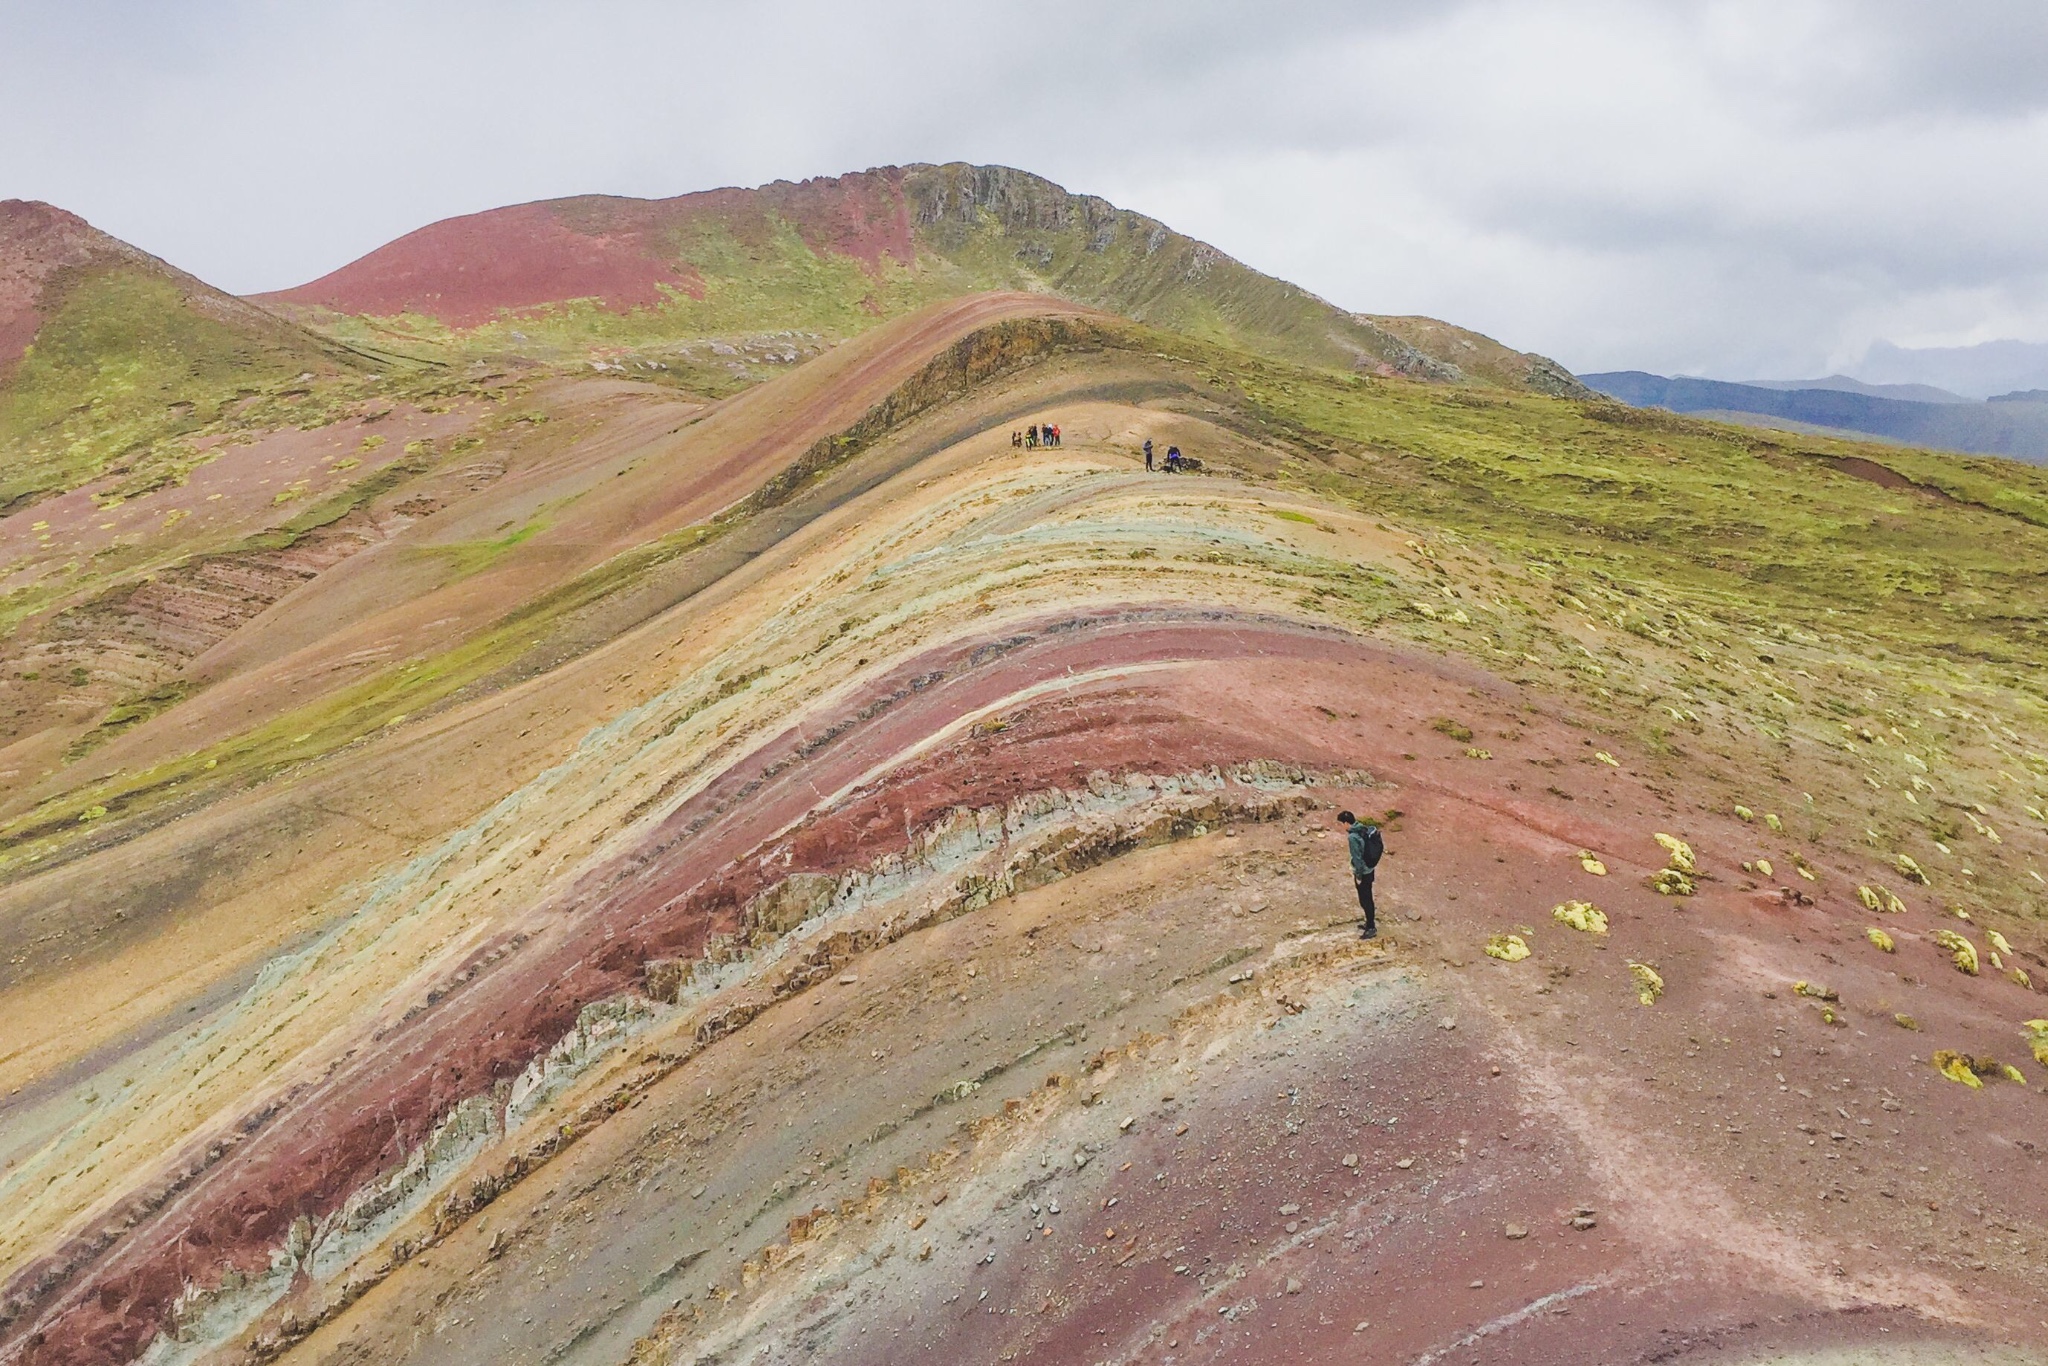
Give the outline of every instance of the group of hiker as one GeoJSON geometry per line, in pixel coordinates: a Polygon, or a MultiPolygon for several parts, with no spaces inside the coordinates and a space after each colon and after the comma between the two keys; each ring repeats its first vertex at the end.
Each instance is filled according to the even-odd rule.
{"type": "MultiPolygon", "coordinates": [[[[1052,422],[1037,422],[1019,430],[1014,428],[1010,435],[1013,449],[1059,448],[1062,444],[1062,428],[1052,422]]],[[[1168,446],[1163,459],[1157,458],[1153,441],[1147,437],[1142,446],[1146,471],[1163,470],[1168,473],[1178,473],[1201,469],[1201,463],[1185,456],[1177,445],[1168,446]]]]}
{"type": "Polygon", "coordinates": [[[1169,445],[1162,464],[1155,464],[1155,450],[1153,442],[1148,438],[1143,443],[1143,452],[1146,470],[1151,471],[1160,468],[1169,473],[1178,473],[1199,467],[1197,463],[1184,456],[1177,445],[1169,445]]]}
{"type": "Polygon", "coordinates": [[[1050,423],[1035,423],[1020,431],[1012,430],[1012,448],[1035,449],[1042,447],[1055,448],[1061,445],[1061,430],[1058,425],[1050,423]]]}

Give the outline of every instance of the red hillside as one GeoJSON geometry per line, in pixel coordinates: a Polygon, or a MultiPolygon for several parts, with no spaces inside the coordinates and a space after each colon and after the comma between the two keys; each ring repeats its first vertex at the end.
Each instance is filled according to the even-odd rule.
{"type": "Polygon", "coordinates": [[[743,242],[760,240],[778,219],[791,225],[815,251],[852,257],[873,270],[886,255],[908,265],[915,257],[900,171],[893,169],[770,185],[757,189],[722,189],[657,200],[594,196],[531,203],[445,220],[410,233],[313,282],[260,298],[369,316],[419,312],[456,327],[476,327],[505,310],[520,310],[577,299],[594,299],[619,312],[661,303],[665,288],[703,297],[703,280],[683,252],[680,229],[704,219],[716,220],[743,242]]]}

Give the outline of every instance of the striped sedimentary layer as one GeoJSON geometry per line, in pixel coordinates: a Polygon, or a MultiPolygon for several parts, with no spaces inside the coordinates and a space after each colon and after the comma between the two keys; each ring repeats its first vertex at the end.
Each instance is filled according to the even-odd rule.
{"type": "MultiPolygon", "coordinates": [[[[713,934],[700,957],[645,960],[638,987],[584,1006],[570,1031],[511,1080],[456,1105],[396,1171],[360,1188],[338,1211],[295,1222],[261,1274],[231,1273],[210,1291],[187,1290],[150,1359],[161,1363],[195,1358],[241,1332],[254,1360],[268,1359],[321,1327],[397,1269],[433,1246],[693,1059],[705,1047],[743,1028],[767,1008],[828,982],[865,952],[1131,852],[1243,823],[1282,820],[1312,804],[1311,788],[1364,777],[1261,763],[1175,775],[1102,775],[1079,791],[1049,790],[981,809],[958,808],[896,851],[837,875],[796,872],[743,905],[736,933],[713,934]],[[657,1027],[671,1042],[628,1060],[620,1051],[657,1027]],[[251,1336],[248,1326],[290,1293],[294,1307],[251,1336]]],[[[945,1099],[964,1099],[980,1086],[971,1078],[945,1099]]],[[[757,868],[774,865],[779,847],[748,861],[757,868]]]]}
{"type": "Polygon", "coordinates": [[[826,526],[714,618],[663,622],[620,646],[621,668],[663,670],[672,684],[585,738],[567,758],[465,828],[351,893],[325,934],[271,963],[238,1002],[160,1047],[130,1085],[5,1174],[0,1193],[16,1213],[0,1251],[12,1268],[4,1308],[14,1356],[35,1361],[107,1360],[134,1353],[185,1310],[190,1322],[220,1286],[262,1282],[314,1255],[315,1236],[437,1150],[444,1161],[503,1122],[481,1117],[563,1042],[603,1024],[588,1009],[646,988],[649,962],[693,962],[759,932],[747,907],[795,873],[834,876],[904,852],[949,812],[1089,789],[1091,775],[1178,774],[1256,762],[1342,768],[1349,758],[1308,744],[1243,698],[1246,680],[1302,669],[1336,671],[1373,648],[1303,616],[1303,591],[1352,571],[1282,547],[1261,532],[1256,500],[1243,492],[1180,500],[1078,460],[1056,465],[954,468],[826,526]]]}

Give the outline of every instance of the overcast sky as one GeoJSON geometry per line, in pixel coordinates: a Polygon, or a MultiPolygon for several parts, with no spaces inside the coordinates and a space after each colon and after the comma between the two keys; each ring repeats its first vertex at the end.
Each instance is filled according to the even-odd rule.
{"type": "Polygon", "coordinates": [[[1737,378],[1812,375],[1853,363],[1875,338],[1914,346],[2048,336],[2048,6],[2035,1],[1770,0],[1766,3],[1398,0],[1046,0],[523,3],[0,0],[0,196],[47,199],[231,291],[299,284],[429,220],[513,202],[589,191],[652,196],[919,160],[1011,163],[1144,212],[1357,311],[1436,314],[1585,370],[1639,368],[1737,378]]]}

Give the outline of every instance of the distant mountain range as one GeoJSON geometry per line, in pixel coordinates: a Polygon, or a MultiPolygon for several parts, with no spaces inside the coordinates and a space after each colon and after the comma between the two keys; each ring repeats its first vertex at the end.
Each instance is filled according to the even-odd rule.
{"type": "Polygon", "coordinates": [[[1935,386],[1975,400],[2013,391],[2048,387],[2048,343],[1998,340],[1965,347],[1907,348],[1883,341],[1875,342],[1855,369],[1862,378],[1876,385],[1915,384],[1935,386]]]}
{"type": "Polygon", "coordinates": [[[1819,379],[1797,380],[1750,380],[1741,382],[1752,386],[1780,390],[1831,390],[1899,400],[1938,403],[1967,403],[1973,400],[1961,394],[1927,384],[1911,383],[1871,383],[1842,374],[1834,374],[1819,379]]]}
{"type": "Polygon", "coordinates": [[[1982,402],[1924,384],[1878,385],[1838,376],[1812,381],[1772,381],[1741,383],[1623,371],[1581,375],[1580,379],[1594,390],[1635,406],[1661,408],[1744,423],[1963,452],[2000,455],[2048,464],[2048,391],[2036,390],[2002,394],[1982,402]]]}

